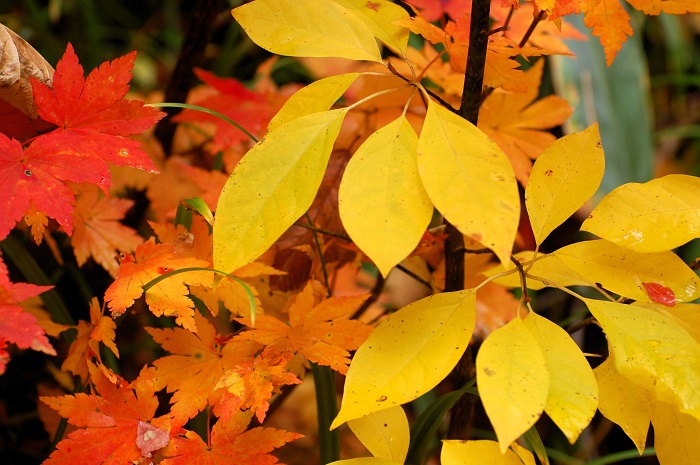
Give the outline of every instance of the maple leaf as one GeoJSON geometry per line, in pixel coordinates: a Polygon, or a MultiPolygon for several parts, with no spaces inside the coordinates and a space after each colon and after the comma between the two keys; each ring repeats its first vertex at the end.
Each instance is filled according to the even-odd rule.
{"type": "Polygon", "coordinates": [[[446,14],[453,19],[459,18],[469,13],[471,9],[471,2],[466,2],[462,0],[408,0],[407,2],[420,10],[422,17],[427,21],[432,22],[441,19],[446,14]]]}
{"type": "Polygon", "coordinates": [[[563,124],[573,111],[571,107],[563,98],[554,95],[535,101],[538,95],[543,69],[543,60],[539,60],[525,73],[526,93],[509,93],[498,89],[485,99],[479,116],[478,127],[498,144],[511,161],[517,178],[522,185],[526,185],[532,166],[532,160],[536,159],[557,137],[544,130],[563,124]]]}
{"type": "Polygon", "coordinates": [[[226,392],[214,409],[218,413],[222,421],[227,421],[238,409],[245,410],[249,409],[255,412],[256,417],[261,424],[264,420],[273,393],[281,393],[279,388],[284,385],[297,384],[302,382],[297,376],[285,369],[286,360],[282,360],[281,363],[272,363],[263,356],[255,357],[254,361],[246,361],[225,373],[214,388],[226,388],[226,392]]]}
{"type": "Polygon", "coordinates": [[[6,265],[0,257],[0,375],[5,372],[6,365],[9,360],[9,354],[5,349],[10,342],[21,348],[31,348],[52,355],[57,355],[46,337],[44,329],[40,326],[35,316],[24,311],[18,303],[52,288],[52,286],[40,286],[24,283],[14,283],[10,282],[6,265]]]}
{"type": "Polygon", "coordinates": [[[74,231],[71,241],[78,266],[82,266],[90,256],[114,277],[117,273],[119,265],[115,258],[117,251],[131,253],[144,241],[133,229],[119,223],[134,202],[128,199],[108,198],[93,185],[81,185],[76,187],[77,195],[75,208],[73,212],[74,226],[74,231]]]}
{"type": "Polygon", "coordinates": [[[29,227],[32,237],[37,245],[41,245],[46,228],[48,225],[48,219],[45,213],[40,211],[32,202],[27,212],[25,212],[24,219],[25,224],[29,227]]]}
{"type": "MultiPolygon", "coordinates": [[[[153,237],[136,249],[134,256],[128,255],[122,259],[116,278],[105,293],[105,299],[114,317],[123,314],[143,292],[143,286],[152,280],[168,272],[187,267],[207,267],[209,262],[193,257],[179,257],[171,244],[156,244],[153,237]]],[[[174,316],[176,323],[193,332],[196,331],[194,317],[194,304],[187,296],[188,292],[187,285],[209,285],[213,278],[212,273],[205,271],[192,271],[172,276],[156,284],[146,292],[146,303],[153,314],[157,316],[174,316]]]]}
{"type": "Polygon", "coordinates": [[[99,346],[100,341],[113,352],[119,358],[118,349],[114,341],[115,337],[116,323],[110,318],[103,315],[98,302],[94,297],[90,304],[90,322],[81,320],[76,327],[77,331],[77,336],[70,346],[68,354],[61,367],[61,370],[70,372],[74,375],[80,377],[83,384],[87,383],[89,362],[94,359],[101,361],[99,346]]]}
{"type": "Polygon", "coordinates": [[[161,462],[161,465],[189,465],[195,463],[199,465],[227,465],[233,463],[237,465],[273,465],[278,463],[278,459],[268,453],[274,449],[304,436],[296,433],[270,428],[258,427],[245,431],[253,414],[248,412],[240,412],[228,421],[218,421],[211,430],[211,445],[206,444],[198,434],[188,430],[184,436],[177,436],[171,439],[169,446],[164,450],[164,454],[167,458],[161,462]]]}
{"type": "MultiPolygon", "coordinates": [[[[340,373],[345,374],[350,363],[348,351],[357,349],[372,332],[372,328],[359,320],[347,320],[368,297],[367,295],[340,297],[332,297],[319,303],[314,294],[311,280],[297,296],[289,311],[290,326],[269,315],[257,315],[255,329],[248,330],[240,334],[238,338],[257,341],[266,345],[262,355],[271,360],[287,360],[297,353],[301,353],[306,359],[317,364],[329,366],[340,373]]],[[[250,326],[250,318],[236,320],[250,326]]]]}
{"type": "Polygon", "coordinates": [[[115,465],[135,462],[144,457],[150,457],[153,448],[138,447],[154,437],[153,428],[169,436],[170,429],[170,418],[166,416],[154,418],[158,403],[153,386],[139,377],[131,386],[118,376],[116,385],[95,365],[89,364],[90,378],[99,395],[82,393],[55,397],[43,397],[39,399],[55,410],[71,424],[81,428],[69,434],[67,438],[58,443],[57,448],[44,463],[48,465],[80,464],[85,465],[115,465]],[[146,429],[143,424],[150,425],[146,429]]]}
{"type": "Polygon", "coordinates": [[[136,52],[132,52],[124,56],[102,64],[85,79],[83,70],[70,42],[63,56],[57,65],[51,88],[36,80],[31,81],[39,115],[46,121],[59,126],[52,134],[61,138],[64,146],[69,147],[82,156],[96,160],[97,171],[106,179],[100,185],[106,189],[109,184],[108,162],[121,166],[129,166],[153,172],[158,172],[150,158],[140,147],[140,143],[124,136],[141,133],[154,125],[165,114],[153,108],[144,106],[142,102],[125,100],[131,78],[136,52]]]}
{"type": "Polygon", "coordinates": [[[593,35],[599,37],[604,50],[607,66],[611,65],[617,53],[622,47],[623,43],[633,34],[633,30],[630,24],[630,16],[618,0],[582,0],[582,10],[584,14],[584,24],[591,29],[593,35]]]}
{"type": "Polygon", "coordinates": [[[214,405],[220,398],[221,392],[216,393],[214,387],[224,373],[251,359],[260,348],[260,344],[250,341],[226,341],[205,318],[196,311],[194,318],[197,328],[196,334],[180,328],[166,329],[146,328],[146,330],[161,347],[173,355],[158,358],[144,374],[153,382],[156,390],[167,388],[167,392],[173,393],[171,413],[173,417],[173,424],[179,426],[185,423],[208,405],[214,405]]]}

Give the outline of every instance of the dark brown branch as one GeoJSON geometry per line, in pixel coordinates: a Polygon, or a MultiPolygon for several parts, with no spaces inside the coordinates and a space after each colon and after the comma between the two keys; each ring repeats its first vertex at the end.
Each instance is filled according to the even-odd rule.
{"type": "MultiPolygon", "coordinates": [[[[204,64],[205,49],[211,39],[214,29],[214,24],[217,16],[223,7],[223,0],[203,0],[196,2],[184,37],[182,47],[175,67],[165,90],[164,102],[185,103],[189,91],[196,81],[196,77],[193,72],[193,68],[204,64]]],[[[160,121],[155,129],[155,135],[162,145],[166,157],[170,156],[176,125],[170,120],[182,110],[169,108],[165,110],[168,115],[160,121]]]]}
{"type": "Polygon", "coordinates": [[[592,324],[599,325],[597,321],[594,317],[589,317],[577,323],[570,325],[566,330],[568,334],[573,334],[586,327],[592,324]]]}

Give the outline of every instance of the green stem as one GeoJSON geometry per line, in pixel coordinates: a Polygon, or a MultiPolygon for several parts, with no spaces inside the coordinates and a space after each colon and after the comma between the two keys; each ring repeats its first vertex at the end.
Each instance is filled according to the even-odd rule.
{"type": "Polygon", "coordinates": [[[318,429],[320,449],[320,463],[324,465],[339,460],[340,456],[340,448],[339,435],[337,430],[329,430],[333,420],[337,414],[337,407],[335,385],[335,376],[333,371],[327,366],[321,366],[312,363],[311,368],[313,375],[316,394],[316,398],[318,413],[318,429]]]}
{"type": "MultiPolygon", "coordinates": [[[[632,450],[623,451],[611,454],[589,461],[584,465],[603,465],[614,464],[620,461],[625,460],[636,458],[640,457],[639,452],[635,449],[630,449],[632,450]]],[[[640,455],[643,456],[655,456],[656,452],[654,448],[648,448],[640,455]]]]}

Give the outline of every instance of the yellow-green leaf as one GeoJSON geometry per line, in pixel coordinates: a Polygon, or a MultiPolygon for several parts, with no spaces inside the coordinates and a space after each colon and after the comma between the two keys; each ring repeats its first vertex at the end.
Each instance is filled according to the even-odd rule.
{"type": "Polygon", "coordinates": [[[346,230],[357,246],[372,259],[384,276],[416,248],[432,217],[433,208],[420,179],[416,160],[417,136],[406,118],[402,116],[375,132],[359,147],[351,160],[347,164],[339,190],[338,199],[340,216],[346,230]]]}
{"type": "Polygon", "coordinates": [[[281,55],[308,57],[335,57],[382,62],[381,56],[377,42],[368,26],[354,14],[347,9],[331,1],[305,0],[256,0],[231,10],[232,14],[254,43],[271,52],[281,55]]]}
{"type": "Polygon", "coordinates": [[[652,422],[654,429],[654,443],[656,454],[661,465],[676,465],[697,463],[700,456],[700,420],[687,414],[679,413],[670,405],[657,402],[653,411],[652,422]]]}
{"type": "Polygon", "coordinates": [[[592,370],[580,349],[568,334],[559,326],[531,311],[523,321],[524,325],[540,346],[545,358],[550,375],[549,390],[545,407],[545,411],[552,420],[562,431],[572,444],[576,441],[581,432],[590,422],[596,412],[598,401],[598,389],[595,377],[592,370]]]}
{"type": "Polygon", "coordinates": [[[520,202],[516,180],[509,160],[497,145],[475,126],[431,100],[418,143],[418,163],[420,175],[428,195],[437,209],[462,233],[478,241],[493,251],[506,268],[511,268],[510,257],[520,217],[520,202]]]}
{"type": "Polygon", "coordinates": [[[237,165],[224,187],[218,202],[213,230],[215,268],[229,272],[233,271],[253,261],[269,248],[311,205],[322,179],[335,141],[346,113],[345,108],[299,117],[270,133],[250,150],[237,165]]]}
{"type": "Polygon", "coordinates": [[[401,55],[405,55],[410,34],[407,28],[393,24],[396,21],[409,17],[408,12],[400,6],[386,0],[332,0],[336,3],[343,6],[358,16],[369,28],[376,38],[401,55]]]}
{"type": "Polygon", "coordinates": [[[617,371],[612,353],[602,364],[595,368],[594,372],[599,386],[599,409],[602,414],[611,421],[619,425],[636,446],[640,454],[644,451],[654,401],[653,396],[648,390],[631,382],[617,371]]]}
{"type": "Polygon", "coordinates": [[[294,93],[277,113],[270,122],[267,128],[268,133],[289,122],[297,118],[314,113],[326,111],[330,109],[337,100],[341,98],[350,85],[362,74],[360,73],[348,73],[327,77],[314,82],[294,93]]]}
{"type": "Polygon", "coordinates": [[[495,430],[502,454],[520,436],[528,430],[537,421],[545,407],[550,385],[550,375],[544,355],[537,340],[532,336],[522,320],[518,317],[489,335],[481,346],[476,359],[477,381],[480,396],[489,419],[495,430]]]}
{"type": "Polygon", "coordinates": [[[402,464],[404,463],[408,450],[410,438],[410,432],[407,418],[402,406],[396,406],[373,413],[367,416],[349,421],[348,426],[362,443],[374,456],[402,464]]]}
{"type": "Polygon", "coordinates": [[[441,465],[511,465],[535,465],[535,461],[531,452],[515,444],[514,446],[518,448],[518,454],[511,450],[506,450],[504,454],[499,448],[499,444],[495,441],[483,440],[472,440],[468,441],[452,440],[444,440],[441,452],[441,465]]]}
{"type": "Polygon", "coordinates": [[[585,303],[601,325],[615,354],[615,364],[618,371],[633,383],[651,391],[657,399],[671,404],[677,407],[679,411],[700,418],[700,344],[680,325],[673,319],[649,306],[630,306],[614,302],[585,299],[585,303]]]}
{"type": "Polygon", "coordinates": [[[643,184],[633,183],[622,185],[608,194],[595,209],[583,224],[581,229],[613,242],[620,246],[640,252],[654,252],[670,250],[700,236],[700,178],[687,175],[668,175],[643,184]]]}
{"type": "Polygon", "coordinates": [[[525,202],[536,242],[539,246],[552,231],[577,211],[597,190],[603,177],[605,163],[603,150],[597,123],[583,131],[571,134],[559,139],[552,144],[539,156],[532,169],[525,194],[525,202]]]}
{"type": "Polygon", "coordinates": [[[422,299],[407,306],[394,313],[378,326],[355,354],[347,375],[341,409],[330,428],[335,428],[344,422],[413,400],[430,390],[447,376],[464,352],[474,330],[476,313],[476,303],[474,291],[463,291],[439,294],[422,299]]]}
{"type": "MultiPolygon", "coordinates": [[[[539,253],[538,259],[530,269],[528,263],[534,255],[534,251],[524,251],[514,254],[514,258],[523,263],[526,270],[529,269],[528,274],[545,279],[544,282],[538,279],[528,278],[526,284],[528,289],[538,290],[555,284],[561,286],[566,287],[578,285],[589,286],[594,286],[594,283],[587,280],[582,277],[573,270],[567,266],[553,254],[544,255],[539,253]]],[[[507,287],[521,287],[520,275],[516,272],[510,274],[496,279],[493,281],[507,287]]],[[[483,273],[487,278],[506,271],[503,265],[499,264],[483,273]]]]}
{"type": "Polygon", "coordinates": [[[601,284],[603,288],[622,296],[645,302],[653,302],[643,284],[654,283],[670,288],[674,292],[676,301],[690,301],[700,296],[700,278],[678,256],[669,251],[653,253],[641,253],[620,247],[605,240],[594,240],[575,243],[553,252],[564,264],[589,281],[601,284]]]}

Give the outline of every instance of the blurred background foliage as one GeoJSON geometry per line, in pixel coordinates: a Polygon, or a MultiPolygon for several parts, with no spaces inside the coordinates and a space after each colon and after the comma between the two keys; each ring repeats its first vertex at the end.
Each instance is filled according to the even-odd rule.
{"type": "MultiPolygon", "coordinates": [[[[606,177],[597,198],[625,182],[641,182],[670,173],[700,174],[700,15],[648,17],[632,11],[635,34],[626,44],[612,67],[607,68],[597,37],[585,42],[568,42],[578,58],[558,57],[548,62],[552,77],[549,89],[568,99],[577,108],[564,132],[579,130],[599,120],[607,160],[606,177]]],[[[164,90],[171,79],[183,47],[192,37],[209,31],[211,39],[195,64],[220,75],[249,82],[258,67],[270,55],[250,41],[231,17],[230,9],[243,2],[239,0],[0,0],[0,21],[28,41],[54,66],[63,53],[67,43],[71,41],[86,71],[135,49],[138,53],[131,89],[144,95],[164,90]],[[213,14],[208,31],[187,30],[194,14],[204,8],[213,14]]],[[[49,446],[49,440],[36,416],[36,381],[47,376],[41,356],[33,351],[13,361],[7,374],[0,378],[0,398],[13,398],[12,415],[8,416],[8,404],[0,401],[0,449],[9,445],[14,452],[0,453],[0,463],[41,463],[49,446]],[[35,366],[35,372],[25,370],[27,366],[35,366]]],[[[604,441],[610,444],[598,450],[607,453],[630,448],[631,444],[610,422],[598,421],[584,442],[571,447],[553,427],[546,438],[555,463],[582,465],[586,462],[575,457],[587,457],[604,441]]],[[[295,59],[283,58],[275,63],[272,76],[279,84],[310,81],[310,74],[295,59]]],[[[552,248],[571,242],[579,223],[562,228],[552,248]]],[[[700,255],[700,240],[682,247],[679,253],[688,263],[700,255]]],[[[630,464],[658,464],[653,456],[624,461],[630,464]]],[[[78,282],[86,277],[75,268],[73,279],[78,282]]],[[[303,450],[292,463],[305,463],[303,450]]],[[[563,304],[560,298],[551,297],[551,306],[563,304]]],[[[571,22],[583,32],[582,22],[574,18],[571,22]]],[[[76,300],[87,301],[86,296],[74,292],[76,300]]],[[[309,416],[307,411],[299,411],[290,415],[309,416]]],[[[53,283],[58,279],[45,270],[53,283]]],[[[303,389],[312,388],[306,382],[303,389]]]]}

